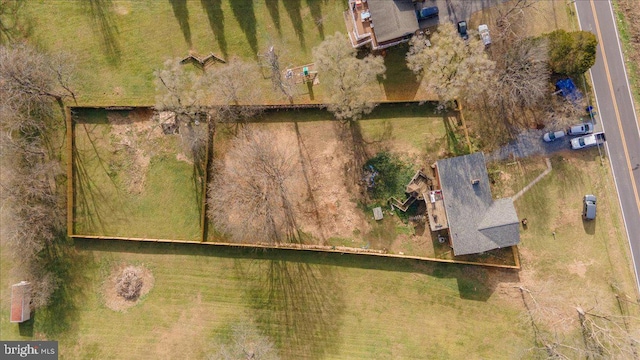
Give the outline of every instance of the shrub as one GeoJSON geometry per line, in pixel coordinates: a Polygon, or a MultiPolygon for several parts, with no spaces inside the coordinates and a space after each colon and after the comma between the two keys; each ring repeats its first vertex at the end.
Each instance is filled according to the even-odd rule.
{"type": "Polygon", "coordinates": [[[564,30],[557,30],[545,35],[548,39],[549,43],[549,64],[553,72],[560,74],[573,75],[581,75],[592,67],[595,62],[597,40],[594,34],[586,31],[581,31],[567,32],[564,30]]]}
{"type": "Polygon", "coordinates": [[[373,199],[381,202],[385,202],[392,196],[401,200],[405,198],[405,187],[414,174],[414,170],[411,165],[406,163],[396,155],[386,151],[378,153],[375,157],[368,160],[365,165],[363,170],[368,171],[371,165],[378,174],[374,179],[375,185],[370,188],[370,194],[373,199]]]}
{"type": "Polygon", "coordinates": [[[142,270],[136,267],[128,266],[123,271],[118,277],[116,283],[116,290],[119,295],[128,300],[134,301],[139,297],[143,284],[142,274],[142,270]]]}

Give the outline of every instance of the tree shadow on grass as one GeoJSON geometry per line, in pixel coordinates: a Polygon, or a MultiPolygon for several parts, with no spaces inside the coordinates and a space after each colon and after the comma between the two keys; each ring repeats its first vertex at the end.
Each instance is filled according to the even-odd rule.
{"type": "Polygon", "coordinates": [[[281,26],[280,22],[279,5],[279,0],[265,0],[267,9],[280,37],[282,36],[281,26]]]}
{"type": "Polygon", "coordinates": [[[277,345],[284,358],[322,358],[335,353],[340,343],[340,331],[345,300],[340,285],[336,279],[331,268],[303,262],[274,259],[269,261],[251,262],[250,265],[235,263],[241,279],[251,279],[248,292],[258,325],[277,345]]]}
{"type": "Polygon", "coordinates": [[[319,230],[321,239],[323,242],[326,240],[325,231],[321,218],[318,203],[315,197],[311,180],[316,178],[315,170],[313,166],[313,160],[309,151],[300,132],[299,126],[298,122],[294,122],[294,126],[296,134],[301,167],[303,174],[306,186],[308,199],[311,205],[313,215],[319,230]]]}
{"type": "MultiPolygon", "coordinates": [[[[91,145],[91,149],[85,150],[80,150],[74,145],[73,152],[74,182],[74,227],[78,220],[82,220],[84,233],[92,233],[98,231],[103,233],[107,232],[107,224],[103,220],[103,215],[116,212],[116,208],[109,205],[113,199],[110,199],[100,186],[97,186],[97,182],[92,174],[89,163],[95,161],[105,174],[109,178],[114,189],[118,192],[119,188],[110,174],[109,165],[100,152],[93,136],[95,125],[93,127],[89,124],[79,124],[79,129],[86,134],[86,137],[91,145]]],[[[72,229],[72,233],[76,233],[76,229],[72,229]]]]}
{"type": "Polygon", "coordinates": [[[461,136],[458,132],[457,118],[453,114],[449,112],[445,112],[443,115],[443,121],[446,133],[447,147],[447,151],[452,155],[457,156],[469,154],[470,150],[467,145],[465,141],[462,141],[458,138],[461,136]]]}
{"type": "Polygon", "coordinates": [[[349,121],[345,123],[336,122],[336,131],[338,139],[342,142],[345,149],[351,153],[351,158],[346,169],[346,175],[351,178],[352,185],[356,185],[360,183],[363,174],[362,171],[363,167],[369,158],[369,154],[366,147],[367,145],[363,137],[361,126],[358,121],[349,121]]]}
{"type": "Polygon", "coordinates": [[[230,4],[235,17],[239,24],[252,50],[253,56],[257,58],[258,50],[256,28],[256,19],[255,12],[252,0],[232,0],[230,4]]]}
{"type": "Polygon", "coordinates": [[[201,0],[201,5],[206,11],[210,27],[216,38],[218,45],[223,56],[226,60],[228,58],[227,45],[224,28],[224,17],[223,12],[221,8],[221,0],[201,0]]]}
{"type": "Polygon", "coordinates": [[[303,50],[307,48],[306,47],[304,35],[303,22],[301,14],[301,0],[288,0],[285,7],[293,26],[294,31],[298,38],[300,46],[303,50]]]}
{"type": "Polygon", "coordinates": [[[91,281],[85,274],[88,267],[93,266],[89,256],[78,251],[73,245],[73,241],[63,234],[59,234],[55,241],[47,246],[41,253],[41,260],[48,271],[52,272],[57,279],[58,288],[52,294],[49,305],[34,312],[34,327],[38,333],[43,333],[47,338],[58,339],[62,334],[66,335],[76,330],[75,325],[78,315],[78,310],[85,301],[86,295],[85,290],[91,281]]]}
{"type": "Polygon", "coordinates": [[[410,47],[406,44],[403,44],[387,49],[384,59],[384,64],[386,68],[386,75],[382,82],[387,100],[413,100],[420,87],[420,82],[415,75],[407,66],[405,57],[410,47]]]}
{"type": "Polygon", "coordinates": [[[325,40],[324,27],[324,19],[322,14],[321,1],[317,0],[306,0],[308,6],[312,17],[320,36],[321,40],[325,40]]]}
{"type": "Polygon", "coordinates": [[[187,0],[168,0],[171,4],[173,11],[174,15],[178,21],[180,27],[184,37],[190,49],[192,48],[192,43],[191,32],[189,22],[189,14],[187,6],[187,0]]]}
{"type": "Polygon", "coordinates": [[[113,4],[111,0],[90,0],[81,2],[88,12],[94,25],[95,32],[98,32],[101,39],[103,50],[108,62],[112,65],[116,66],[120,64],[121,58],[121,47],[119,41],[119,32],[113,17],[113,4]]]}
{"type": "MultiPolygon", "coordinates": [[[[331,253],[285,249],[254,250],[254,249],[212,245],[101,240],[89,239],[75,239],[76,247],[79,251],[102,251],[145,254],[169,254],[216,257],[230,259],[237,259],[236,266],[241,279],[250,279],[249,286],[250,296],[260,296],[253,300],[254,306],[264,320],[271,316],[284,317],[282,311],[269,315],[269,309],[285,309],[284,305],[288,304],[294,309],[311,309],[311,314],[299,314],[292,310],[297,317],[289,320],[302,327],[301,319],[307,316],[309,321],[314,320],[313,328],[332,330],[335,326],[324,322],[331,321],[338,325],[342,315],[339,309],[343,306],[344,300],[341,295],[340,284],[335,278],[340,267],[422,274],[439,278],[456,278],[458,285],[460,298],[481,301],[487,301],[501,283],[517,283],[519,279],[518,271],[513,269],[498,269],[468,265],[439,263],[410,259],[389,258],[363,254],[331,253]],[[327,309],[321,306],[315,310],[312,305],[318,303],[318,299],[325,299],[327,309]],[[333,318],[325,319],[313,319],[325,313],[333,318]],[[272,288],[274,292],[271,299],[267,296],[272,288]],[[302,291],[302,299],[298,299],[297,291],[302,291]],[[325,291],[324,295],[317,292],[321,290],[325,291]],[[333,270],[323,269],[334,266],[333,270]],[[276,290],[288,286],[280,291],[276,290]]],[[[285,329],[279,328],[284,323],[265,323],[261,321],[264,326],[272,326],[271,332],[285,332],[278,335],[283,339],[286,334],[285,329]]],[[[299,335],[307,340],[312,334],[299,335]]],[[[322,339],[323,343],[331,339],[322,339]]],[[[289,336],[296,335],[290,332],[289,336]]]]}

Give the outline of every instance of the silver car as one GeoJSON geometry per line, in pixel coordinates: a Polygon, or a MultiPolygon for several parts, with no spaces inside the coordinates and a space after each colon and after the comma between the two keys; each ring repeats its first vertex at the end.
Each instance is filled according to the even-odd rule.
{"type": "Polygon", "coordinates": [[[596,216],[596,197],[593,195],[585,195],[583,199],[583,218],[586,220],[594,220],[596,216]]]}
{"type": "Polygon", "coordinates": [[[580,135],[584,135],[592,133],[594,130],[594,124],[592,123],[587,123],[589,122],[571,126],[568,130],[568,135],[573,135],[571,136],[580,135]]]}
{"type": "Polygon", "coordinates": [[[543,140],[546,142],[551,142],[557,139],[563,138],[566,135],[564,131],[560,130],[561,131],[552,131],[544,134],[543,136],[543,140]]]}

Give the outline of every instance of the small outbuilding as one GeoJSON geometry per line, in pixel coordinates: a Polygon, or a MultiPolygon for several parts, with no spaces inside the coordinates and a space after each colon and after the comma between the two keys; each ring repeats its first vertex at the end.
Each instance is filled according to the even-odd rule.
{"type": "Polygon", "coordinates": [[[26,321],[30,319],[31,309],[30,303],[31,303],[30,283],[25,281],[20,282],[20,283],[12,285],[11,296],[11,311],[10,322],[15,323],[21,323],[26,321]]]}
{"type": "Polygon", "coordinates": [[[374,218],[376,221],[384,219],[383,218],[383,214],[382,209],[381,207],[377,207],[373,209],[374,218]]]}

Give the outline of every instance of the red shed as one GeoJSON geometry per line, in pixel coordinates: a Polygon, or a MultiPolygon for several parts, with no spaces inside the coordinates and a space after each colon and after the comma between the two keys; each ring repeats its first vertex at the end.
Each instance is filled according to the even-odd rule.
{"type": "Polygon", "coordinates": [[[10,322],[15,323],[20,323],[26,321],[30,319],[30,303],[31,299],[30,288],[30,283],[25,281],[20,282],[20,283],[12,285],[11,298],[11,313],[10,322]]]}

